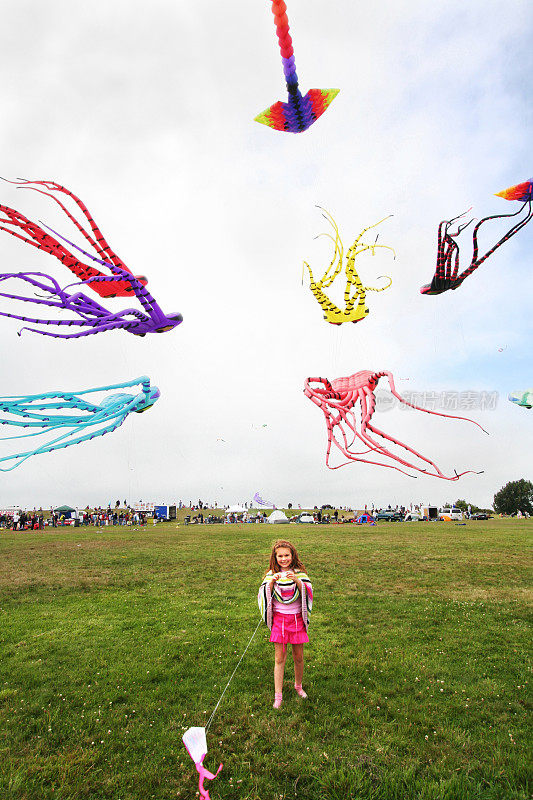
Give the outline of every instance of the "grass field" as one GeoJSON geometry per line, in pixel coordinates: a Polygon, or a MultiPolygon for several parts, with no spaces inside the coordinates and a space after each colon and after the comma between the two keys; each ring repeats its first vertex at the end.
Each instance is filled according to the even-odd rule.
{"type": "Polygon", "coordinates": [[[62,529],[0,535],[0,799],[5,800],[142,800],[195,799],[198,776],[180,738],[186,727],[205,724],[258,621],[256,595],[275,535],[288,536],[296,543],[314,585],[315,601],[303,681],[310,700],[300,702],[292,689],[292,665],[287,661],[284,705],[273,711],[273,648],[262,625],[219,708],[208,734],[207,767],[214,770],[222,760],[225,768],[210,786],[212,800],[395,800],[518,799],[531,798],[530,671],[531,562],[529,558],[533,521],[513,520],[466,523],[388,523],[375,526],[178,526],[173,522],[137,531],[124,528],[62,529]]]}

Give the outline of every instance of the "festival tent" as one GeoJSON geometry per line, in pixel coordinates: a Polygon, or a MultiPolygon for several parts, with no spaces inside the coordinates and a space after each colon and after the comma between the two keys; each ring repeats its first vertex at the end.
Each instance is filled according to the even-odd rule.
{"type": "Polygon", "coordinates": [[[77,510],[67,505],[63,505],[55,508],[54,511],[55,513],[65,517],[65,519],[71,519],[76,518],[77,514],[77,510]]]}
{"type": "Polygon", "coordinates": [[[63,505],[55,508],[54,513],[68,520],[72,519],[76,521],[77,515],[77,510],[67,505],[63,505]]]}
{"type": "Polygon", "coordinates": [[[268,523],[275,524],[282,524],[290,522],[287,517],[283,511],[279,510],[275,510],[269,515],[267,519],[268,523]]]}
{"type": "Polygon", "coordinates": [[[243,506],[235,505],[230,507],[225,511],[226,515],[233,514],[243,514],[247,512],[247,508],[243,506]]]}
{"type": "Polygon", "coordinates": [[[376,524],[374,519],[375,518],[370,515],[371,514],[365,513],[360,515],[360,516],[356,518],[356,524],[363,524],[367,523],[368,524],[374,525],[376,524]]]}

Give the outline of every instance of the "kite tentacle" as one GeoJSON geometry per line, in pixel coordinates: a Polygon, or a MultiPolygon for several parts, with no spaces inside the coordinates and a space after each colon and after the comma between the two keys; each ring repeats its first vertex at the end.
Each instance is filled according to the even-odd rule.
{"type": "MultiPolygon", "coordinates": [[[[145,313],[136,309],[127,309],[115,314],[87,297],[80,291],[70,295],[50,276],[40,272],[24,272],[0,274],[0,283],[14,277],[46,294],[45,298],[0,293],[0,297],[68,311],[84,320],[62,320],[40,319],[4,312],[0,315],[43,326],[68,326],[73,325],[90,327],[92,330],[66,335],[26,327],[22,329],[58,338],[73,338],[117,328],[121,328],[135,335],[143,336],[147,333],[164,332],[172,329],[182,322],[182,317],[179,313],[165,314],[152,296],[145,288],[146,279],[135,277],[126,269],[92,255],[49,227],[44,225],[55,237],[111,271],[112,275],[105,275],[75,258],[62,244],[18,212],[6,206],[0,206],[7,219],[0,221],[0,229],[33,246],[55,256],[78,276],[83,278],[82,283],[94,286],[102,297],[122,293],[134,294],[145,313]],[[10,225],[23,231],[29,238],[12,229],[10,225]]],[[[29,184],[36,183],[56,191],[63,191],[74,199],[94,226],[93,230],[99,241],[94,242],[88,233],[86,239],[100,253],[109,246],[103,237],[99,237],[99,230],[80,200],[63,187],[51,182],[39,182],[21,181],[22,185],[51,197],[79,227],[83,233],[83,229],[58,198],[29,184]]]]}
{"type": "MultiPolygon", "coordinates": [[[[4,226],[0,226],[0,230],[2,230],[24,242],[55,257],[65,266],[80,277],[85,278],[99,274],[97,270],[85,264],[71,254],[65,247],[44,231],[41,227],[15,212],[23,220],[17,219],[13,219],[8,223],[15,225],[25,231],[32,238],[28,238],[4,226]]],[[[5,213],[8,210],[8,206],[0,206],[5,213]]],[[[4,220],[5,224],[9,221],[4,220]]]]}
{"type": "Polygon", "coordinates": [[[43,305],[50,308],[60,308],[77,314],[83,319],[66,320],[42,319],[1,312],[0,315],[24,321],[45,325],[71,326],[73,325],[97,328],[103,323],[110,323],[115,327],[122,327],[126,323],[137,324],[132,320],[128,321],[123,318],[125,314],[131,314],[143,323],[145,319],[144,315],[136,309],[127,309],[120,313],[111,313],[98,304],[79,293],[70,296],[60,289],[56,283],[54,287],[47,286],[33,277],[33,275],[42,275],[42,273],[15,273],[0,276],[0,281],[6,280],[10,278],[18,278],[42,290],[50,293],[52,297],[57,296],[57,300],[4,293],[0,293],[0,297],[4,297],[37,305],[43,305]]]}
{"type": "Polygon", "coordinates": [[[110,259],[118,266],[127,271],[129,270],[108,244],[99,227],[86,206],[80,198],[64,186],[52,181],[40,181],[20,180],[18,181],[7,181],[21,188],[27,188],[40,193],[52,199],[63,211],[90,245],[101,255],[105,255],[110,259]],[[52,192],[62,192],[70,197],[78,207],[90,225],[93,235],[91,236],[64,204],[52,192]],[[49,192],[37,187],[44,186],[49,192]]]}
{"type": "Polygon", "coordinates": [[[476,425],[478,427],[485,433],[489,435],[487,431],[477,422],[471,419],[456,415],[453,415],[435,411],[422,407],[416,405],[406,400],[397,392],[392,373],[385,371],[384,372],[376,373],[380,377],[384,376],[388,379],[391,392],[400,402],[416,410],[422,411],[429,414],[436,415],[451,419],[455,419],[469,422],[476,425]]]}
{"type": "MultiPolygon", "coordinates": [[[[404,466],[413,469],[417,469],[416,466],[394,454],[384,445],[378,442],[367,434],[367,429],[374,432],[370,421],[375,410],[375,396],[372,390],[368,387],[364,387],[358,392],[362,408],[362,417],[360,438],[370,449],[379,453],[380,455],[394,459],[404,466]],[[368,398],[368,406],[365,404],[368,398]]],[[[387,435],[382,431],[376,430],[375,432],[383,438],[400,445],[409,451],[407,446],[387,435]]]]}
{"type": "Polygon", "coordinates": [[[218,775],[222,768],[222,764],[219,765],[217,772],[213,774],[204,767],[202,762],[198,762],[195,766],[199,774],[199,789],[201,800],[210,800],[209,790],[205,788],[204,784],[204,780],[213,780],[218,775]]]}
{"type": "Polygon", "coordinates": [[[378,276],[378,280],[383,278],[384,279],[388,280],[388,284],[386,286],[382,287],[371,287],[367,286],[363,288],[367,291],[381,292],[387,290],[392,284],[392,278],[389,277],[391,276],[387,276],[383,275],[385,276],[378,276]]]}
{"type": "Polygon", "coordinates": [[[355,267],[355,259],[366,251],[371,251],[374,256],[377,248],[391,250],[395,257],[394,249],[386,245],[377,244],[377,240],[372,244],[362,244],[362,239],[368,231],[385,221],[388,217],[384,218],[376,223],[365,228],[360,232],[346,254],[346,263],[344,268],[346,280],[344,292],[344,309],[339,308],[325,293],[323,289],[329,287],[340,274],[344,265],[344,249],[337,224],[329,213],[320,207],[324,217],[328,220],[334,231],[334,236],[328,233],[323,233],[318,236],[325,236],[333,241],[334,249],[332,260],[319,281],[315,281],[309,264],[304,261],[304,266],[308,268],[310,279],[310,290],[323,310],[325,319],[331,324],[339,325],[346,321],[357,322],[365,318],[369,311],[366,305],[366,294],[367,290],[378,292],[386,290],[392,284],[392,280],[388,278],[389,283],[383,287],[365,287],[362,282],[355,267]]]}
{"type": "Polygon", "coordinates": [[[438,229],[436,270],[431,283],[421,287],[420,293],[430,295],[439,294],[450,289],[454,290],[503,244],[525,226],[533,218],[533,181],[528,181],[499,193],[504,199],[524,201],[520,209],[514,213],[492,215],[479,220],[473,230],[473,254],[469,265],[459,274],[459,247],[455,239],[474,220],[458,225],[455,233],[449,233],[450,226],[464,214],[458,216],[449,221],[440,223],[438,229]],[[481,257],[479,253],[478,234],[482,226],[490,220],[517,217],[527,205],[528,209],[524,218],[519,220],[491,247],[481,257]]]}
{"type": "Polygon", "coordinates": [[[88,441],[98,436],[102,436],[115,430],[123,424],[125,416],[116,422],[102,428],[98,432],[94,432],[90,434],[80,434],[74,437],[73,432],[64,433],[45,445],[41,445],[38,449],[19,454],[16,456],[8,456],[0,458],[0,463],[15,458],[21,459],[9,468],[0,468],[0,471],[11,471],[30,457],[34,455],[42,454],[65,448],[86,441],[88,441]]]}
{"type": "Polygon", "coordinates": [[[15,319],[19,321],[28,322],[35,324],[67,326],[94,326],[94,323],[87,320],[83,321],[73,320],[46,320],[8,313],[9,312],[0,312],[0,316],[8,318],[15,319]]]}
{"type": "Polygon", "coordinates": [[[0,414],[11,415],[9,419],[0,419],[0,424],[15,426],[22,428],[43,428],[18,436],[2,437],[2,441],[52,434],[52,438],[33,449],[21,453],[0,457],[0,462],[13,462],[12,466],[0,469],[0,471],[10,471],[33,455],[51,452],[88,441],[114,431],[123,424],[128,415],[133,412],[141,412],[152,406],[161,394],[156,387],[151,387],[147,376],[142,376],[136,380],[113,385],[84,390],[78,394],[83,395],[140,385],[141,391],[134,395],[123,393],[108,395],[103,398],[100,403],[94,403],[72,393],[52,392],[36,395],[9,397],[0,398],[0,414]],[[48,413],[39,415],[39,411],[48,413]]]}
{"type": "MultiPolygon", "coordinates": [[[[113,264],[104,261],[94,256],[87,252],[56,232],[52,231],[59,237],[93,260],[105,265],[116,275],[121,276],[124,280],[129,282],[134,293],[141,304],[146,309],[149,320],[145,317],[143,321],[146,325],[150,322],[150,328],[144,331],[161,329],[161,326],[167,326],[173,328],[182,321],[181,315],[175,315],[170,317],[164,314],[155,300],[142,283],[129,273],[113,264]]],[[[141,331],[140,335],[144,335],[141,331]]]]}
{"type": "MultiPolygon", "coordinates": [[[[445,475],[433,461],[398,439],[389,435],[372,424],[372,419],[376,409],[375,390],[381,377],[388,377],[391,392],[397,399],[415,409],[441,416],[473,422],[465,418],[424,409],[406,401],[396,391],[392,374],[388,371],[376,372],[362,371],[346,378],[339,378],[331,383],[325,379],[317,378],[308,378],[305,383],[304,392],[321,410],[325,416],[327,433],[326,466],[330,469],[336,469],[352,461],[393,468],[410,477],[416,477],[405,471],[402,467],[430,476],[448,480],[456,480],[463,475],[473,472],[468,470],[450,477],[445,475]],[[390,442],[421,461],[425,466],[418,466],[410,460],[390,450],[385,442],[390,442]],[[348,460],[335,467],[330,464],[331,449],[333,444],[348,460]],[[361,457],[373,452],[396,463],[386,463],[361,457]],[[360,405],[360,430],[358,430],[354,409],[358,401],[360,405]],[[358,439],[366,449],[360,453],[352,449],[358,439]],[[321,383],[325,388],[312,386],[311,383],[321,383]],[[348,442],[348,430],[352,439],[348,442]]],[[[478,423],[474,423],[483,430],[478,423]]]]}
{"type": "Polygon", "coordinates": [[[62,291],[58,283],[51,277],[44,273],[38,272],[21,272],[17,273],[8,273],[0,274],[0,282],[8,280],[11,278],[18,278],[43,291],[60,295],[62,291]],[[49,280],[52,285],[48,286],[40,281],[37,281],[34,276],[45,278],[49,280]]]}
{"type": "MultiPolygon", "coordinates": [[[[126,325],[119,325],[112,323],[95,326],[89,330],[80,331],[70,334],[64,334],[42,330],[25,326],[18,331],[19,337],[25,330],[54,338],[65,339],[81,338],[102,332],[118,328],[128,329],[126,325]]],[[[70,323],[65,323],[74,325],[79,323],[74,322],[70,323]]]]}
{"type": "MultiPolygon", "coordinates": [[[[109,267],[109,262],[122,269],[130,277],[132,273],[111,248],[84,203],[65,187],[50,181],[36,181],[20,180],[7,182],[15,185],[19,188],[26,188],[40,193],[54,201],[88,243],[99,255],[106,257],[105,265],[109,267]],[[61,192],[71,198],[81,211],[88,222],[93,234],[92,236],[60,199],[51,192],[61,192]],[[48,191],[38,187],[45,187],[48,191]]],[[[45,232],[41,226],[6,206],[0,206],[0,208],[8,218],[0,228],[29,244],[52,255],[81,279],[85,279],[103,274],[96,269],[84,263],[70,253],[65,246],[45,232]],[[5,225],[11,225],[23,230],[30,238],[23,237],[5,225]]],[[[128,279],[118,281],[112,286],[97,284],[95,290],[102,296],[109,296],[133,294],[133,287],[128,279]]],[[[59,238],[76,248],[76,245],[50,229],[59,238]]],[[[147,283],[145,276],[137,276],[136,280],[143,285],[147,283]]],[[[94,259],[92,255],[85,253],[94,259]]]]}
{"type": "Polygon", "coordinates": [[[77,196],[64,187],[57,186],[57,190],[65,193],[73,199],[83,213],[90,225],[93,235],[92,237],[76,218],[60,200],[52,194],[33,187],[28,187],[40,192],[49,197],[57,203],[77,229],[84,237],[87,242],[95,249],[100,256],[110,260],[116,265],[129,272],[126,266],[109,245],[95,221],[85,205],[77,196]]]}
{"type": "MultiPolygon", "coordinates": [[[[90,327],[91,331],[85,331],[74,334],[64,335],[27,327],[22,329],[58,338],[74,338],[78,336],[84,336],[117,328],[121,328],[135,335],[143,336],[147,333],[167,331],[175,327],[183,320],[180,314],[165,315],[154,301],[150,304],[145,298],[150,313],[147,315],[135,308],[128,308],[118,312],[111,312],[80,292],[70,295],[60,287],[54,279],[43,273],[16,273],[0,274],[0,283],[13,278],[18,279],[43,292],[47,293],[48,297],[33,297],[1,292],[0,297],[51,308],[58,308],[76,315],[79,319],[59,320],[34,318],[2,311],[0,315],[44,326],[67,326],[90,327]],[[43,278],[50,282],[47,284],[37,278],[43,278]]],[[[120,272],[120,268],[111,265],[111,269],[120,272]]],[[[140,292],[145,288],[140,283],[140,292]]]]}
{"type": "Polygon", "coordinates": [[[3,230],[9,234],[34,247],[56,257],[62,263],[70,269],[77,272],[79,276],[85,278],[92,274],[97,274],[96,270],[84,264],[73,256],[59,243],[37,226],[33,224],[29,224],[26,226],[21,226],[32,238],[27,238],[16,232],[1,225],[0,230],[3,230]]]}
{"type": "Polygon", "coordinates": [[[467,277],[487,259],[503,244],[513,236],[533,218],[532,200],[528,199],[517,212],[510,214],[493,215],[480,220],[475,227],[473,233],[473,256],[470,266],[458,277],[462,281],[467,277]],[[486,222],[493,219],[499,219],[516,216],[522,212],[527,205],[529,207],[528,212],[524,218],[516,223],[501,239],[482,256],[478,258],[479,247],[477,238],[480,227],[486,222]]]}
{"type": "Polygon", "coordinates": [[[335,233],[335,239],[330,233],[321,233],[316,238],[327,237],[334,243],[334,252],[330,263],[319,283],[320,288],[327,287],[331,285],[342,269],[344,253],[344,249],[338,226],[331,214],[321,207],[317,206],[321,211],[324,217],[331,225],[335,233]],[[330,276],[329,273],[333,268],[333,272],[330,276]]]}
{"type": "Polygon", "coordinates": [[[94,256],[76,245],[52,229],[53,233],[84,254],[93,260],[106,266],[116,275],[121,277],[130,284],[132,290],[154,324],[168,324],[169,320],[168,316],[164,314],[150,293],[141,282],[130,273],[121,268],[94,256]]]}

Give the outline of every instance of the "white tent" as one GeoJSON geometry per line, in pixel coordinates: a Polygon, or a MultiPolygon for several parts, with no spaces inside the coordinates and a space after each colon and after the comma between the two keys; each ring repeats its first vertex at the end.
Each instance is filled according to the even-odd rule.
{"type": "Polygon", "coordinates": [[[227,509],[225,513],[227,514],[225,515],[234,514],[243,514],[247,512],[247,510],[244,506],[234,505],[227,509]]]}
{"type": "Polygon", "coordinates": [[[279,510],[275,510],[269,515],[267,519],[268,523],[275,524],[282,524],[290,522],[287,517],[283,511],[279,510]]]}

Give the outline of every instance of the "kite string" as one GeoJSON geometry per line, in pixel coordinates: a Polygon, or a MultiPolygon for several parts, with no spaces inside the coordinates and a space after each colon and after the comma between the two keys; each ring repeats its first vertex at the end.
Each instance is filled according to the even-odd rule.
{"type": "MultiPolygon", "coordinates": [[[[261,617],[253,633],[234,670],[221,694],[217,703],[212,713],[211,714],[205,727],[206,733],[210,726],[216,712],[239,667],[255,636],[260,626],[264,622],[261,617]]],[[[267,612],[272,602],[272,598],[271,597],[267,607],[267,612]]]]}
{"type": "Polygon", "coordinates": [[[229,687],[237,670],[252,642],[254,638],[256,633],[263,621],[261,618],[238,662],[215,707],[205,727],[206,733],[209,728],[211,724],[213,718],[223,698],[225,693],[229,687]]]}

